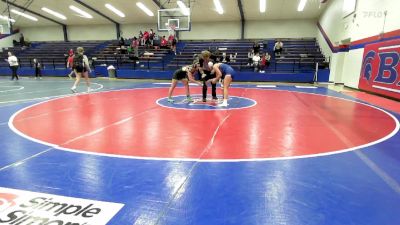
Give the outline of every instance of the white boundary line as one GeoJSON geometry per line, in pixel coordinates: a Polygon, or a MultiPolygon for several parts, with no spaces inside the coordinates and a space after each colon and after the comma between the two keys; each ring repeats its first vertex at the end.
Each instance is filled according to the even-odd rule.
{"type": "MultiPolygon", "coordinates": [[[[54,99],[64,97],[73,96],[79,94],[89,94],[91,93],[82,92],[81,93],[77,93],[73,94],[74,93],[68,94],[58,95],[52,96],[40,97],[27,99],[23,99],[7,101],[0,102],[0,104],[10,103],[23,102],[29,101],[42,100],[54,99]]],[[[93,84],[99,85],[99,88],[93,89],[91,90],[94,91],[95,91],[103,89],[104,86],[102,84],[96,83],[90,83],[93,84]]],[[[69,91],[71,90],[67,89],[65,89],[69,91]]],[[[57,88],[56,90],[58,90],[57,88]]]]}
{"type": "Polygon", "coordinates": [[[24,88],[24,86],[0,86],[0,88],[7,87],[5,88],[10,87],[17,87],[19,88],[8,90],[0,91],[0,93],[10,92],[14,91],[23,90],[24,88]]]}
{"type": "Polygon", "coordinates": [[[400,89],[396,89],[390,88],[385,87],[376,85],[373,85],[371,86],[377,89],[380,89],[393,92],[398,93],[400,93],[400,89]]]}
{"type": "MultiPolygon", "coordinates": [[[[375,141],[365,144],[345,149],[323,153],[305,155],[299,156],[281,157],[263,158],[241,159],[209,159],[187,158],[166,158],[150,157],[128,156],[119,155],[102,153],[97,153],[80,150],[61,147],[58,145],[42,141],[31,137],[21,132],[13,126],[13,122],[14,118],[22,111],[40,104],[51,101],[56,100],[53,99],[35,104],[25,108],[21,109],[12,115],[9,120],[8,124],[10,129],[17,134],[29,140],[61,150],[83,154],[86,154],[98,156],[102,156],[118,158],[123,158],[143,160],[173,161],[207,162],[243,162],[266,161],[286,160],[293,159],[313,158],[316,157],[327,156],[353,151],[359,149],[368,147],[382,142],[394,136],[398,132],[400,128],[400,124],[396,117],[386,111],[375,106],[353,100],[327,95],[312,93],[301,92],[297,91],[279,90],[273,89],[275,90],[248,87],[244,89],[253,89],[267,91],[274,91],[293,92],[297,93],[314,95],[333,98],[355,103],[367,106],[373,108],[382,112],[386,114],[394,120],[395,124],[395,129],[391,133],[384,137],[375,141]]],[[[150,87],[144,88],[125,89],[105,91],[97,93],[100,93],[122,91],[130,90],[149,89],[153,89],[154,87],[150,87]]],[[[155,87],[156,88],[163,88],[161,87],[155,87]]]]}
{"type": "Polygon", "coordinates": [[[316,89],[319,87],[311,86],[294,86],[295,88],[304,89],[316,89]]]}
{"type": "Polygon", "coordinates": [[[257,85],[257,87],[264,88],[275,88],[278,86],[274,85],[257,85]]]}

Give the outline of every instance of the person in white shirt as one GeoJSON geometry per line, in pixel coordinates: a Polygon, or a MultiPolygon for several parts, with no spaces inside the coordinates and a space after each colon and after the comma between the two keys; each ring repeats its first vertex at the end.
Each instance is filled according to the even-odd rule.
{"type": "Polygon", "coordinates": [[[254,71],[257,72],[259,71],[260,67],[260,63],[261,57],[260,59],[259,53],[255,53],[255,54],[252,59],[253,63],[254,71]]]}
{"type": "Polygon", "coordinates": [[[86,55],[84,55],[84,51],[83,47],[78,47],[75,55],[73,61],[73,69],[76,75],[76,79],[71,89],[72,93],[76,93],[76,88],[79,83],[82,76],[85,78],[86,83],[87,87],[87,90],[88,94],[91,90],[90,87],[89,74],[91,71],[88,59],[86,55]]]}
{"type": "Polygon", "coordinates": [[[278,39],[274,46],[274,52],[276,56],[280,56],[283,50],[283,43],[278,39]]]}
{"type": "Polygon", "coordinates": [[[17,57],[10,52],[8,52],[8,59],[6,60],[9,64],[10,68],[12,71],[12,76],[11,80],[14,80],[15,77],[17,81],[18,79],[19,81],[19,75],[18,77],[17,72],[19,65],[17,57]]]}

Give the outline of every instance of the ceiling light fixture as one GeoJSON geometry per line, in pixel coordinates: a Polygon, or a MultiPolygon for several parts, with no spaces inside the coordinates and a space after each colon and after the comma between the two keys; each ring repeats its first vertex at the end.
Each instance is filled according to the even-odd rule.
{"type": "Polygon", "coordinates": [[[67,19],[66,16],[65,16],[62,14],[54,11],[45,7],[42,7],[41,9],[46,12],[50,14],[63,20],[66,20],[67,19]]]}
{"type": "Polygon", "coordinates": [[[182,1],[178,0],[177,3],[180,8],[182,12],[185,16],[189,16],[190,14],[190,9],[187,7],[186,6],[182,1]]]}
{"type": "Polygon", "coordinates": [[[108,4],[105,4],[106,9],[107,8],[116,14],[121,17],[125,17],[125,14],[119,10],[115,8],[115,7],[110,4],[106,3],[108,4]]]}
{"type": "Polygon", "coordinates": [[[93,16],[86,12],[72,5],[70,5],[69,8],[77,13],[81,16],[85,18],[89,18],[89,19],[93,18],[93,16]]]}
{"type": "Polygon", "coordinates": [[[141,2],[138,2],[135,4],[149,16],[154,16],[154,13],[149,9],[141,2]]]}
{"type": "Polygon", "coordinates": [[[300,2],[298,6],[298,9],[296,9],[300,12],[304,10],[307,0],[300,0],[300,2]]]}
{"type": "Polygon", "coordinates": [[[214,4],[218,13],[221,14],[225,13],[224,12],[221,4],[219,0],[214,0],[214,4]]]}
{"type": "Polygon", "coordinates": [[[266,11],[266,0],[260,0],[260,11],[261,13],[265,13],[266,11]]]}
{"type": "Polygon", "coordinates": [[[33,21],[38,21],[38,20],[37,18],[22,12],[18,11],[14,9],[11,9],[11,13],[12,12],[16,14],[24,17],[33,21]]]}

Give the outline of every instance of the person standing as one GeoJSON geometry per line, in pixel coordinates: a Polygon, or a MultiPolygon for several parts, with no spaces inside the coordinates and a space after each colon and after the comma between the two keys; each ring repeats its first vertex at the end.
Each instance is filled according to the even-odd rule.
{"type": "Polygon", "coordinates": [[[19,81],[19,75],[18,77],[17,72],[19,65],[17,57],[10,52],[8,52],[8,59],[5,61],[8,61],[10,68],[12,72],[12,76],[11,80],[14,80],[15,77],[17,81],[18,79],[19,81]]]}
{"type": "MultiPolygon", "coordinates": [[[[207,81],[216,77],[215,74],[211,74],[211,72],[213,68],[213,64],[211,58],[213,57],[211,53],[206,50],[201,52],[201,56],[199,60],[199,65],[198,69],[200,74],[201,74],[201,79],[199,79],[203,82],[202,97],[202,101],[205,102],[207,101],[207,81]]],[[[214,100],[218,100],[216,92],[216,84],[212,83],[211,82],[212,92],[212,99],[214,100]]]]}
{"type": "Polygon", "coordinates": [[[170,103],[172,103],[175,101],[172,97],[173,92],[177,85],[178,81],[181,81],[184,85],[186,92],[187,99],[188,103],[193,101],[190,95],[189,86],[189,82],[192,82],[201,85],[201,82],[195,80],[193,74],[197,70],[196,65],[187,65],[189,66],[185,66],[180,69],[176,70],[173,75],[171,85],[168,92],[168,100],[166,100],[170,103]]]}
{"type": "Polygon", "coordinates": [[[35,57],[33,60],[35,71],[35,79],[42,79],[41,69],[41,65],[35,57]]]}
{"type": "Polygon", "coordinates": [[[220,63],[216,63],[218,64],[214,64],[213,68],[216,74],[216,78],[212,79],[211,82],[215,84],[217,83],[219,79],[222,79],[223,87],[223,102],[217,106],[223,107],[227,107],[229,105],[228,103],[229,93],[229,88],[234,77],[236,73],[232,67],[226,64],[220,63]]]}
{"type": "Polygon", "coordinates": [[[72,67],[73,67],[73,63],[74,53],[73,49],[70,49],[68,53],[67,64],[67,70],[70,70],[70,73],[68,75],[69,79],[72,79],[72,75],[74,74],[74,71],[72,67]]]}
{"type": "Polygon", "coordinates": [[[76,90],[77,86],[79,83],[82,76],[84,77],[86,82],[87,88],[87,90],[88,94],[91,90],[90,85],[89,74],[91,71],[89,64],[88,59],[86,55],[84,55],[84,51],[83,47],[78,47],[75,55],[73,61],[73,67],[76,77],[76,79],[71,89],[72,92],[74,93],[78,92],[76,90]]]}

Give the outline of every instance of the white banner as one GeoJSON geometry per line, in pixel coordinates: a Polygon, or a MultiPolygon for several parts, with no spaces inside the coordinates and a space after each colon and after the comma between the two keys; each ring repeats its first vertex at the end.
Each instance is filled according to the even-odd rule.
{"type": "Polygon", "coordinates": [[[0,224],[21,225],[104,225],[116,215],[124,205],[123,204],[106,202],[77,198],[67,197],[13,189],[5,188],[0,187],[0,224]]]}

